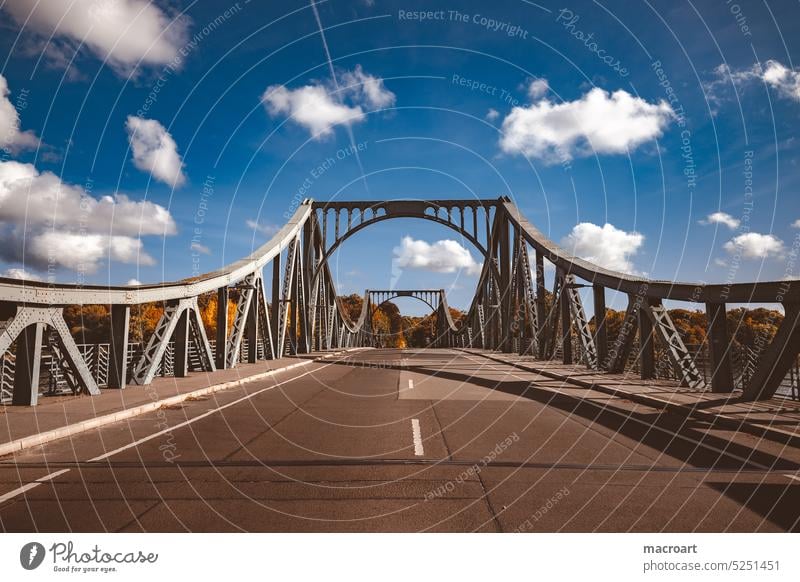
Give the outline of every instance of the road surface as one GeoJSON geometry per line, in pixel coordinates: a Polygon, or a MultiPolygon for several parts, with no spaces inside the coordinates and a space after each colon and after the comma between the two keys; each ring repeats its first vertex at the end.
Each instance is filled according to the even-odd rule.
{"type": "Polygon", "coordinates": [[[615,397],[540,378],[486,358],[456,350],[403,350],[377,349],[330,358],[239,388],[231,389],[0,459],[0,529],[7,531],[548,531],[746,531],[797,531],[800,515],[800,452],[780,444],[716,428],[615,397]]]}

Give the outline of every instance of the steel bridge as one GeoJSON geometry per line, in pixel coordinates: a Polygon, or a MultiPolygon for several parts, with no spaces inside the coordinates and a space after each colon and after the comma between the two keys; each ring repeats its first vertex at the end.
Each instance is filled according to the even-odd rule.
{"type": "MultiPolygon", "coordinates": [[[[364,294],[366,301],[366,309],[368,314],[373,314],[386,303],[394,299],[405,297],[416,299],[426,304],[436,316],[436,333],[428,347],[453,347],[448,343],[453,337],[451,331],[457,329],[448,304],[445,291],[441,289],[419,289],[371,290],[367,289],[364,294]]],[[[371,346],[376,347],[383,347],[380,337],[373,328],[373,317],[368,316],[365,322],[365,336],[367,344],[372,337],[371,346]]]]}
{"type": "Polygon", "coordinates": [[[655,280],[605,269],[570,254],[538,231],[507,196],[496,199],[323,202],[307,199],[273,238],[250,255],[214,272],[181,281],[139,286],[89,286],[0,279],[0,300],[8,319],[0,325],[0,354],[14,354],[13,404],[37,404],[42,348],[47,345],[72,392],[96,395],[100,390],[63,317],[66,306],[110,305],[107,387],[150,384],[170,349],[175,376],[234,367],[240,362],[373,344],[371,309],[394,294],[421,298],[439,315],[436,347],[472,347],[551,359],[558,356],[565,364],[580,363],[599,372],[621,372],[632,357],[636,359],[642,379],[654,378],[657,366],[655,345],[659,344],[681,384],[696,390],[733,391],[732,345],[725,304],[781,304],[786,314],[774,338],[758,352],[756,364],[743,389],[743,400],[771,399],[800,351],[800,280],[716,285],[655,280]],[[348,318],[336,291],[328,260],[347,239],[374,224],[397,218],[425,219],[449,228],[471,243],[484,260],[472,303],[458,324],[452,320],[443,290],[367,291],[359,317],[348,318]],[[699,371],[692,353],[684,344],[663,302],[667,301],[704,304],[708,318],[707,338],[712,371],[707,381],[699,371]],[[132,357],[129,345],[131,307],[147,303],[163,304],[163,315],[140,353],[132,357]],[[229,332],[228,309],[217,309],[215,342],[208,337],[198,310],[198,296],[216,292],[219,306],[227,305],[231,291],[236,290],[236,312],[229,332]],[[606,296],[611,291],[628,296],[624,322],[616,336],[611,338],[606,325],[606,296]],[[581,288],[591,289],[595,322],[591,327],[581,299],[581,288]],[[545,262],[556,268],[552,290],[545,289],[545,262]],[[265,283],[264,269],[271,269],[270,290],[265,283]]]}

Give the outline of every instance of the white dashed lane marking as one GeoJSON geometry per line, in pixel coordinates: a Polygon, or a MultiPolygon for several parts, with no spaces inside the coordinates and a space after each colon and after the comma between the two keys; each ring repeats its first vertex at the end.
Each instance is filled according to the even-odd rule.
{"type": "Polygon", "coordinates": [[[422,441],[420,424],[419,419],[416,418],[411,420],[414,449],[415,456],[424,456],[424,450],[422,441]]]}

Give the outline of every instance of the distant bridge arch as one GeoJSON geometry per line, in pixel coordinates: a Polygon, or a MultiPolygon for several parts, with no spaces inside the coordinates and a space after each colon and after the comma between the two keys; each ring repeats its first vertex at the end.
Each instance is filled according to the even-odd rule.
{"type": "Polygon", "coordinates": [[[459,330],[452,318],[444,289],[429,289],[375,290],[367,289],[364,295],[368,319],[366,331],[367,335],[373,335],[373,344],[377,343],[377,335],[374,331],[372,318],[374,313],[391,300],[402,297],[412,298],[422,302],[430,307],[432,313],[437,315],[437,325],[436,334],[434,338],[433,347],[450,347],[452,338],[459,330]]]}

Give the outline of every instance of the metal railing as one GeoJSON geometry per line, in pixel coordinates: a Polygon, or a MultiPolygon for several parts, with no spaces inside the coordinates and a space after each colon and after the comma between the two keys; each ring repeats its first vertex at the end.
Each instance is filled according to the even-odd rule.
{"type": "MultiPolygon", "coordinates": [[[[732,370],[734,382],[734,392],[741,392],[746,387],[757,367],[759,355],[759,351],[750,346],[738,344],[730,345],[732,370]]],[[[776,396],[800,401],[800,356],[797,356],[776,392],[776,396]]],[[[709,386],[713,367],[707,344],[685,344],[692,355],[696,366],[703,378],[705,386],[709,386]]],[[[665,347],[656,341],[655,349],[655,379],[679,381],[675,368],[669,358],[665,347]]],[[[634,340],[632,349],[626,363],[625,372],[631,374],[640,374],[639,343],[638,338],[634,340]]],[[[583,355],[581,345],[574,333],[571,338],[574,353],[583,355]]],[[[557,346],[556,357],[560,357],[561,346],[557,346]]]]}
{"type": "MultiPolygon", "coordinates": [[[[45,397],[74,395],[56,358],[50,349],[45,347],[42,352],[40,370],[39,395],[45,397]]],[[[97,343],[93,344],[76,344],[98,386],[104,388],[108,386],[110,360],[108,343],[97,343]]],[[[0,360],[0,405],[10,404],[12,399],[15,367],[15,354],[9,351],[0,360]]],[[[174,376],[174,342],[169,342],[162,361],[158,368],[157,376],[164,377],[174,376]]],[[[141,354],[144,347],[142,343],[133,343],[128,345],[129,374],[141,354]]],[[[200,355],[191,343],[189,349],[189,369],[199,369],[200,355]]],[[[247,339],[243,339],[238,362],[247,362],[249,346],[247,339]]],[[[263,340],[259,339],[258,344],[259,358],[263,360],[265,347],[263,340]]],[[[216,349],[216,340],[209,340],[212,350],[216,349]]]]}

